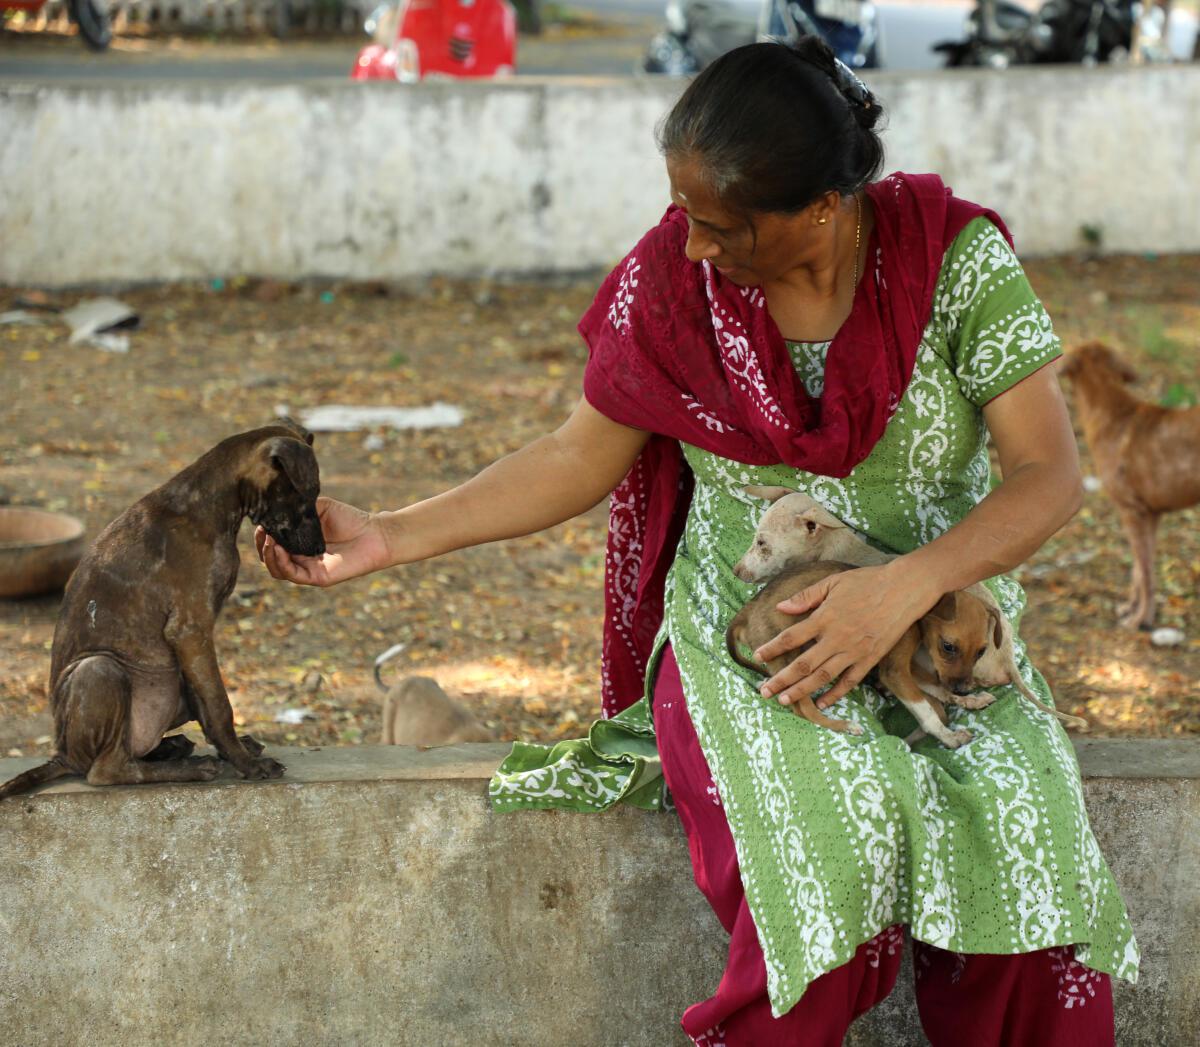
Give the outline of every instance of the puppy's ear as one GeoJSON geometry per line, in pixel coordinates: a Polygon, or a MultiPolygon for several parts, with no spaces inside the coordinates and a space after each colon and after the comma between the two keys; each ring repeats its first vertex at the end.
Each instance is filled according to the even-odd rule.
{"type": "Polygon", "coordinates": [[[794,521],[795,527],[805,529],[809,535],[815,535],[822,528],[828,529],[830,525],[827,520],[823,518],[824,515],[820,509],[811,508],[795,515],[794,521]]]}
{"type": "Polygon", "coordinates": [[[1062,378],[1072,378],[1078,374],[1081,366],[1080,357],[1077,349],[1066,354],[1059,360],[1058,371],[1058,376],[1062,378]]]}
{"type": "Polygon", "coordinates": [[[929,613],[929,615],[940,621],[948,623],[955,621],[957,614],[957,599],[955,591],[943,595],[929,613]]]}
{"type": "Polygon", "coordinates": [[[788,488],[776,486],[747,486],[743,488],[744,492],[752,497],[762,499],[773,503],[782,498],[798,492],[788,488]]]}
{"type": "Polygon", "coordinates": [[[286,415],[281,415],[277,420],[277,424],[281,425],[291,430],[309,446],[313,445],[314,439],[313,434],[300,423],[291,417],[286,415]]]}
{"type": "Polygon", "coordinates": [[[319,488],[319,476],[315,458],[307,444],[292,438],[277,437],[270,440],[265,447],[265,457],[272,467],[286,477],[296,491],[303,495],[316,492],[319,488]]]}
{"type": "Polygon", "coordinates": [[[998,649],[1002,646],[1003,640],[1003,623],[999,612],[994,608],[989,608],[988,613],[992,626],[994,647],[998,649]]]}

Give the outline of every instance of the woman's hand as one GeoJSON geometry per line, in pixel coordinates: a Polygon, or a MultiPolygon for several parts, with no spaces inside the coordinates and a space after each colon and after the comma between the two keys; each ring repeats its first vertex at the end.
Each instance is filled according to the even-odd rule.
{"type": "Polygon", "coordinates": [[[812,610],[808,618],[789,627],[754,653],[760,661],[769,661],[812,642],[813,646],[761,685],[761,693],[787,704],[834,684],[816,703],[823,710],[843,698],[888,653],[908,628],[933,606],[941,594],[929,592],[929,584],[919,584],[901,557],[885,565],[860,568],[831,575],[776,605],[784,613],[799,614],[812,610]]]}
{"type": "Polygon", "coordinates": [[[255,530],[255,542],[259,557],[273,577],[298,584],[326,587],[391,565],[392,561],[379,519],[376,515],[321,495],[317,500],[317,510],[326,544],[326,551],[322,556],[313,557],[290,554],[260,527],[255,530]]]}

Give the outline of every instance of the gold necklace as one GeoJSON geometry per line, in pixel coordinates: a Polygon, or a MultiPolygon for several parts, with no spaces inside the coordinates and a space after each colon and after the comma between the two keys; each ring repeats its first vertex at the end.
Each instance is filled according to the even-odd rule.
{"type": "Polygon", "coordinates": [[[861,202],[860,198],[856,193],[855,197],[856,205],[856,231],[853,272],[852,285],[852,299],[855,295],[859,276],[859,258],[861,227],[861,202]]]}

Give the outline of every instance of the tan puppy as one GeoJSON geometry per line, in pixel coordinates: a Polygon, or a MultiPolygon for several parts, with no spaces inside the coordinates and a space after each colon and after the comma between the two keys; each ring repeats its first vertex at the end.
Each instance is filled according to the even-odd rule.
{"type": "MultiPolygon", "coordinates": [[[[741,644],[754,650],[796,622],[804,619],[808,615],[791,615],[778,611],[775,605],[801,589],[835,573],[850,569],[848,564],[825,562],[804,564],[781,571],[738,611],[726,630],[726,647],[733,661],[752,671],[772,675],[786,666],[800,651],[770,660],[764,667],[743,657],[738,649],[741,644]]],[[[811,697],[803,696],[793,704],[793,711],[814,723],[836,731],[861,735],[864,728],[849,721],[833,719],[817,708],[811,697]]]]}
{"type": "Polygon", "coordinates": [[[1133,566],[1128,600],[1118,608],[1119,624],[1129,628],[1150,628],[1155,620],[1154,569],[1156,531],[1161,514],[1200,503],[1200,407],[1173,409],[1139,400],[1125,386],[1138,378],[1136,372],[1107,346],[1093,341],[1069,352],[1059,374],[1072,380],[1084,434],[1107,496],[1115,503],[1131,547],[1133,566]]]}
{"type": "Polygon", "coordinates": [[[399,643],[382,654],[375,661],[375,680],[383,692],[381,740],[383,744],[431,747],[470,742],[494,741],[493,733],[481,725],[468,710],[445,693],[435,680],[421,676],[405,678],[388,687],[384,685],[381,674],[382,666],[405,648],[399,643]]]}
{"type": "MultiPolygon", "coordinates": [[[[746,581],[760,580],[785,566],[821,560],[835,560],[857,567],[878,565],[891,561],[896,555],[877,550],[809,496],[783,487],[746,487],[746,494],[772,502],[761,520],[750,548],[734,568],[735,574],[746,581]]],[[[974,682],[981,687],[1011,685],[1038,708],[1051,713],[1066,724],[1086,729],[1087,721],[1049,707],[1026,685],[1017,667],[1012,627],[1003,614],[991,591],[981,582],[961,591],[980,601],[994,616],[999,625],[991,632],[987,650],[974,666],[974,682]]]]}
{"type": "MultiPolygon", "coordinates": [[[[993,694],[974,691],[973,666],[988,648],[989,636],[997,627],[998,616],[977,599],[965,593],[950,593],[926,616],[910,627],[874,670],[881,684],[908,708],[922,729],[917,735],[928,733],[954,749],[971,739],[969,730],[949,730],[943,703],[955,703],[971,709],[983,708],[995,700],[993,694]],[[916,659],[922,647],[929,652],[932,672],[916,659]]],[[[733,660],[755,672],[764,672],[764,667],[742,657],[739,644],[755,649],[807,615],[791,615],[778,611],[774,605],[794,593],[840,571],[853,569],[853,565],[831,562],[797,564],[783,570],[737,613],[726,631],[726,646],[733,660]]],[[[796,712],[812,722],[844,733],[861,734],[863,728],[848,721],[833,719],[817,708],[811,697],[803,696],[792,705],[796,712]]],[[[765,668],[772,675],[796,657],[794,652],[771,660],[765,668]]]]}

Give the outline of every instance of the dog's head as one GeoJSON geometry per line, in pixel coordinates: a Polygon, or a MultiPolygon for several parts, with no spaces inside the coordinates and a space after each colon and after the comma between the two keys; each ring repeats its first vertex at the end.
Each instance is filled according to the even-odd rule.
{"type": "Polygon", "coordinates": [[[776,573],[789,563],[839,559],[831,550],[830,541],[834,533],[847,531],[844,524],[807,495],[787,488],[750,486],[743,490],[752,497],[766,499],[772,503],[761,519],[750,547],[734,567],[734,574],[745,582],[758,582],[776,573]]]}
{"type": "Polygon", "coordinates": [[[945,594],[920,623],[923,644],[930,655],[939,680],[943,686],[957,695],[967,695],[976,689],[975,665],[993,643],[998,648],[1004,640],[999,614],[973,595],[959,591],[945,594]]]}
{"type": "Polygon", "coordinates": [[[1094,341],[1077,346],[1067,353],[1059,371],[1060,376],[1073,379],[1085,373],[1106,373],[1125,383],[1132,383],[1138,380],[1138,374],[1127,361],[1102,342],[1094,341]]]}
{"type": "Polygon", "coordinates": [[[315,503],[320,490],[319,469],[312,447],[313,435],[290,419],[283,419],[278,423],[249,434],[254,441],[242,476],[243,502],[252,521],[261,527],[289,553],[311,556],[322,555],[326,548],[315,503]]]}

